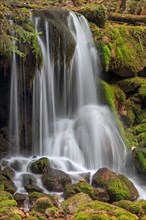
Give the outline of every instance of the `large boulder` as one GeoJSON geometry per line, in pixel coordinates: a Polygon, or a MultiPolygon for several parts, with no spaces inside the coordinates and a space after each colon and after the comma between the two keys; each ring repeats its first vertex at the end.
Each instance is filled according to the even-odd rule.
{"type": "Polygon", "coordinates": [[[71,179],[69,175],[64,172],[63,171],[52,168],[49,168],[47,172],[45,173],[44,174],[42,178],[43,185],[48,189],[46,190],[57,192],[62,192],[67,184],[71,183],[71,179]]]}
{"type": "Polygon", "coordinates": [[[107,201],[109,200],[109,197],[107,193],[104,189],[97,188],[97,189],[89,184],[90,183],[79,181],[81,182],[79,182],[75,184],[69,184],[65,187],[64,194],[64,198],[67,199],[77,194],[77,193],[81,193],[81,192],[86,194],[89,195],[90,198],[94,200],[107,201]]]}
{"type": "Polygon", "coordinates": [[[100,168],[93,176],[92,184],[94,187],[98,187],[106,189],[110,199],[110,202],[118,201],[124,199],[130,200],[132,201],[138,198],[139,195],[137,190],[134,185],[128,178],[121,174],[116,174],[118,173],[113,172],[107,168],[100,168]]]}

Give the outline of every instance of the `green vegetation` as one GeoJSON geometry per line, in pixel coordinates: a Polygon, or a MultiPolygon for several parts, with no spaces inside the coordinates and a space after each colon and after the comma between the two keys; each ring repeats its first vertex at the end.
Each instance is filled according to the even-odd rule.
{"type": "Polygon", "coordinates": [[[120,24],[116,24],[108,22],[107,24],[106,24],[104,29],[100,29],[96,26],[92,24],[91,23],[91,28],[93,32],[96,45],[100,51],[101,51],[106,71],[112,70],[113,71],[117,74],[121,76],[134,76],[145,67],[146,63],[145,56],[146,45],[145,42],[144,37],[146,33],[146,29],[145,27],[141,27],[139,26],[135,27],[128,25],[120,24]],[[136,55],[139,54],[139,56],[136,55]]]}
{"type": "Polygon", "coordinates": [[[94,199],[99,199],[99,194],[98,190],[89,184],[90,183],[84,182],[79,182],[76,184],[69,184],[65,187],[64,196],[65,199],[69,198],[73,196],[78,193],[82,192],[90,196],[91,199],[96,200],[94,199]]]}

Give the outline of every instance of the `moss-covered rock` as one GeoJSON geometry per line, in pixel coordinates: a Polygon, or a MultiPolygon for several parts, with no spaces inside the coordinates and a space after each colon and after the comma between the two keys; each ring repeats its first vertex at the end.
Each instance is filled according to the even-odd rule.
{"type": "Polygon", "coordinates": [[[82,8],[79,12],[83,14],[87,19],[89,21],[94,23],[98,26],[102,28],[104,27],[108,17],[108,13],[106,7],[103,5],[98,5],[98,6],[91,8],[93,7],[83,9],[82,8]]]}
{"type": "Polygon", "coordinates": [[[67,184],[71,183],[71,179],[69,175],[64,172],[60,170],[55,169],[50,167],[46,173],[45,172],[42,178],[43,185],[50,191],[57,192],[62,192],[67,184]]]}
{"type": "Polygon", "coordinates": [[[51,200],[52,199],[50,199],[47,197],[43,197],[38,199],[37,199],[33,205],[32,209],[38,212],[44,213],[47,208],[52,207],[54,206],[51,200]]]}
{"type": "Polygon", "coordinates": [[[110,204],[97,201],[94,201],[87,204],[86,202],[86,204],[79,207],[76,214],[74,215],[73,220],[90,220],[94,219],[109,220],[135,220],[139,218],[135,215],[123,209],[116,206],[110,204]]]}
{"type": "Polygon", "coordinates": [[[12,180],[12,179],[15,175],[15,171],[10,167],[6,167],[2,170],[1,174],[2,172],[2,176],[3,174],[8,180],[12,180]]]}
{"type": "Polygon", "coordinates": [[[100,80],[99,85],[101,95],[100,95],[102,103],[104,103],[108,105],[112,110],[114,114],[116,114],[116,110],[114,100],[114,95],[112,90],[108,84],[109,83],[104,82],[106,81],[100,80]]]}
{"type": "Polygon", "coordinates": [[[29,165],[29,169],[34,173],[36,174],[40,174],[44,173],[44,170],[45,172],[48,168],[49,164],[49,159],[44,157],[45,158],[42,158],[33,162],[29,165]]]}
{"type": "Polygon", "coordinates": [[[105,66],[105,70],[109,73],[109,70],[115,73],[120,76],[125,77],[136,76],[138,72],[142,71],[144,68],[146,64],[145,53],[146,44],[145,43],[144,36],[146,32],[146,28],[143,26],[138,26],[134,27],[129,25],[119,24],[112,23],[108,22],[105,27],[105,29],[100,29],[96,27],[98,26],[92,25],[91,26],[95,39],[97,47],[100,49],[102,56],[103,61],[105,66]],[[139,56],[136,55],[139,54],[139,56]],[[134,47],[132,46],[135,45],[134,47]]]}
{"type": "Polygon", "coordinates": [[[111,202],[116,201],[118,201],[124,199],[130,200],[132,201],[138,198],[139,195],[137,190],[134,185],[128,178],[121,174],[117,174],[111,171],[107,168],[101,168],[93,175],[93,178],[92,182],[93,186],[98,187],[104,188],[106,189],[109,196],[111,202]]]}
{"type": "Polygon", "coordinates": [[[97,189],[92,186],[88,183],[80,181],[76,184],[70,184],[66,185],[64,192],[64,198],[67,199],[73,196],[78,193],[82,193],[81,192],[86,194],[90,196],[90,198],[94,200],[107,201],[109,200],[109,197],[106,191],[102,189],[97,189]]]}
{"type": "Polygon", "coordinates": [[[12,200],[5,200],[0,202],[0,208],[3,207],[12,207],[17,205],[17,202],[16,201],[11,199],[12,200]]]}
{"type": "Polygon", "coordinates": [[[72,197],[62,202],[62,207],[65,213],[74,214],[80,206],[85,205],[88,203],[89,203],[93,200],[89,197],[90,196],[86,194],[81,192],[82,193],[78,193],[72,197]]]}
{"type": "Polygon", "coordinates": [[[36,191],[37,192],[43,192],[43,189],[38,186],[35,184],[28,184],[24,186],[25,190],[29,193],[36,191]]]}
{"type": "Polygon", "coordinates": [[[14,195],[14,199],[17,201],[18,205],[23,206],[24,205],[24,201],[27,199],[27,195],[26,194],[16,193],[14,195]]]}
{"type": "Polygon", "coordinates": [[[132,154],[133,154],[133,158],[135,166],[137,170],[140,174],[146,175],[146,148],[144,148],[136,147],[138,148],[134,148],[132,154]]]}
{"type": "Polygon", "coordinates": [[[145,85],[146,81],[146,79],[141,77],[134,77],[125,79],[119,81],[118,84],[121,88],[123,90],[127,93],[130,92],[138,91],[139,87],[140,89],[142,85],[145,85]]]}
{"type": "Polygon", "coordinates": [[[14,200],[14,199],[11,193],[10,193],[6,191],[0,191],[0,202],[4,201],[5,200],[14,200]]]}
{"type": "Polygon", "coordinates": [[[14,183],[13,182],[13,181],[7,179],[5,176],[1,175],[0,176],[0,185],[3,186],[4,190],[11,193],[12,194],[16,192],[16,187],[14,183]]]}
{"type": "Polygon", "coordinates": [[[146,202],[145,200],[141,200],[134,202],[133,202],[126,200],[122,200],[118,202],[114,202],[113,204],[120,207],[125,209],[129,211],[134,214],[135,214],[140,218],[138,219],[143,219],[145,217],[146,213],[146,202]]]}

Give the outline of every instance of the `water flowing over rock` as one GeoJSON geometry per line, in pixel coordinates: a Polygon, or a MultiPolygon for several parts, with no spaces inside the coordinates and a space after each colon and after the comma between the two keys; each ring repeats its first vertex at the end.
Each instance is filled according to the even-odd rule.
{"type": "MultiPolygon", "coordinates": [[[[97,52],[95,48],[91,32],[87,22],[83,16],[64,10],[48,9],[50,10],[35,11],[32,19],[38,36],[38,41],[42,52],[43,62],[41,69],[36,66],[35,76],[33,82],[32,101],[30,109],[32,109],[32,146],[28,143],[28,134],[30,135],[28,123],[30,120],[31,114],[27,114],[27,104],[25,89],[27,87],[24,80],[22,92],[17,94],[18,86],[20,78],[16,78],[17,68],[17,64],[14,53],[12,68],[12,76],[11,91],[14,90],[11,94],[11,100],[10,105],[14,107],[10,119],[10,128],[14,128],[16,137],[11,147],[11,152],[15,152],[17,156],[21,155],[30,156],[35,155],[39,157],[35,163],[33,158],[24,159],[20,173],[14,177],[17,184],[23,179],[21,175],[29,170],[38,175],[36,184],[42,189],[41,176],[44,186],[49,190],[62,191],[67,183],[76,182],[88,174],[91,182],[92,174],[101,167],[108,167],[116,171],[124,172],[124,167],[126,155],[126,148],[118,130],[112,114],[109,108],[99,104],[97,92],[97,85],[96,81],[99,76],[100,63],[97,52]],[[17,105],[19,94],[24,98],[22,102],[21,110],[26,108],[26,112],[17,110],[17,105]],[[15,78],[16,84],[13,84],[13,77],[15,78]],[[16,117],[18,111],[18,117],[16,117]],[[22,117],[21,113],[24,113],[22,117]],[[44,162],[44,156],[46,161],[44,162]]],[[[25,78],[25,70],[22,78],[25,78]]]]}

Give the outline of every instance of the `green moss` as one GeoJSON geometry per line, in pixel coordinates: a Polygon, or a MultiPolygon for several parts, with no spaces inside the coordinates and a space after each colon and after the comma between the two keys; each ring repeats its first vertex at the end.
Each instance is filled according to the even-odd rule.
{"type": "Polygon", "coordinates": [[[117,103],[119,107],[116,107],[116,109],[117,109],[123,106],[124,105],[125,105],[126,98],[126,94],[125,93],[118,85],[114,84],[110,85],[114,94],[114,99],[116,104],[117,103]]]}
{"type": "Polygon", "coordinates": [[[134,134],[134,129],[128,128],[129,129],[125,129],[125,135],[127,139],[128,143],[128,145],[130,148],[137,147],[138,146],[138,142],[137,138],[134,134]]]}
{"type": "Polygon", "coordinates": [[[98,190],[89,184],[85,182],[79,182],[76,184],[68,184],[65,188],[64,194],[64,198],[66,199],[78,193],[82,192],[89,195],[91,199],[97,199],[99,198],[99,194],[98,190]]]}
{"type": "Polygon", "coordinates": [[[103,59],[105,66],[105,70],[108,71],[109,69],[110,64],[111,60],[111,54],[112,54],[111,50],[108,45],[102,44],[102,48],[101,46],[102,50],[102,53],[103,59]]]}
{"type": "Polygon", "coordinates": [[[116,110],[114,102],[114,95],[109,85],[105,81],[101,80],[100,81],[99,83],[102,96],[101,98],[103,103],[107,104],[112,110],[115,115],[116,111],[116,110]]]}
{"type": "Polygon", "coordinates": [[[32,200],[32,202],[38,199],[43,197],[47,197],[51,199],[51,196],[47,194],[38,192],[33,192],[29,194],[29,198],[31,202],[32,200]]]}
{"type": "Polygon", "coordinates": [[[90,21],[94,23],[98,26],[103,28],[104,27],[107,20],[108,14],[107,15],[107,10],[105,6],[101,4],[102,5],[95,6],[97,7],[92,7],[79,10],[79,12],[80,12],[90,21]]]}
{"type": "Polygon", "coordinates": [[[0,202],[2,202],[6,200],[13,200],[14,199],[12,195],[8,192],[4,191],[0,191],[0,202]]]}
{"type": "Polygon", "coordinates": [[[98,29],[92,28],[97,47],[100,49],[103,58],[105,69],[106,71],[111,70],[115,72],[117,74],[121,76],[135,76],[139,71],[143,70],[146,64],[145,57],[145,52],[146,48],[145,39],[146,28],[144,27],[135,27],[122,24],[117,24],[108,22],[105,26],[105,29],[100,29],[100,32],[98,29]],[[98,37],[96,36],[98,33],[98,37]],[[139,54],[139,56],[136,55],[139,54]]]}
{"type": "Polygon", "coordinates": [[[47,208],[45,212],[45,213],[47,216],[51,216],[51,217],[55,216],[55,215],[59,210],[59,209],[55,207],[50,207],[52,208],[47,208]]]}
{"type": "Polygon", "coordinates": [[[139,88],[144,84],[145,84],[146,81],[145,78],[139,77],[131,77],[133,78],[124,79],[119,81],[118,84],[121,88],[121,89],[125,91],[125,92],[138,91],[139,88]]]}
{"type": "Polygon", "coordinates": [[[143,148],[137,147],[139,148],[135,148],[133,151],[133,157],[135,165],[139,173],[146,174],[146,149],[144,148],[143,148]]]}
{"type": "Polygon", "coordinates": [[[16,204],[18,203],[14,200],[3,200],[5,201],[1,201],[0,204],[0,208],[3,207],[8,207],[6,206],[11,207],[18,205],[16,204]]]}
{"type": "Polygon", "coordinates": [[[62,207],[65,213],[73,214],[76,213],[76,212],[79,207],[91,202],[92,200],[87,194],[83,193],[77,193],[77,194],[62,202],[62,207]]]}
{"type": "Polygon", "coordinates": [[[50,199],[47,197],[44,197],[37,199],[35,203],[34,202],[33,210],[37,211],[38,212],[43,213],[47,208],[52,207],[53,207],[53,203],[52,203],[51,199],[50,199]]]}
{"type": "Polygon", "coordinates": [[[91,202],[83,206],[79,207],[77,213],[73,219],[78,219],[78,217],[87,217],[87,219],[102,219],[102,217],[106,219],[125,219],[123,218],[130,220],[134,220],[138,219],[136,215],[132,214],[129,212],[121,208],[116,207],[118,206],[110,205],[110,204],[97,201],[93,201],[95,202],[91,202]],[[96,218],[93,217],[97,216],[96,217],[96,218]]]}
{"type": "Polygon", "coordinates": [[[146,97],[146,83],[142,85],[141,86],[138,91],[139,96],[143,99],[145,99],[146,97]]]}
{"type": "Polygon", "coordinates": [[[115,178],[113,179],[112,179],[109,181],[107,191],[110,196],[111,199],[118,200],[127,199],[125,198],[130,198],[130,194],[128,190],[127,189],[126,185],[123,184],[119,179],[115,178]]]}
{"type": "Polygon", "coordinates": [[[44,157],[45,158],[42,158],[31,163],[29,167],[32,172],[37,174],[41,174],[45,171],[43,170],[47,170],[49,165],[49,159],[44,157]]]}

